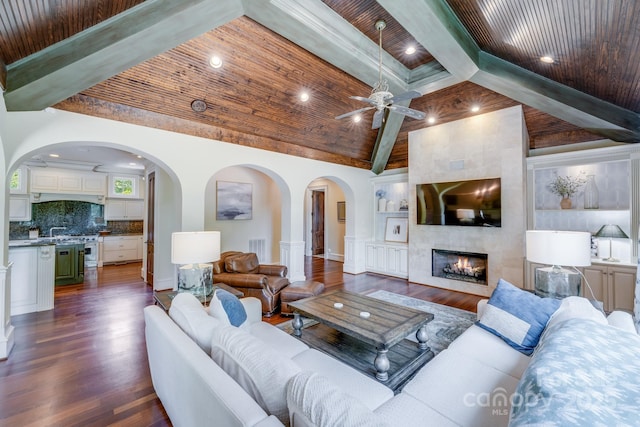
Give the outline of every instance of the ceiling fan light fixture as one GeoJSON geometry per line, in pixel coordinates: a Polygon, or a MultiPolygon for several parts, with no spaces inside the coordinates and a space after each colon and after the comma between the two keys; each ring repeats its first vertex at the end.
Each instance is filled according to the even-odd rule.
{"type": "Polygon", "coordinates": [[[363,111],[376,110],[373,116],[372,125],[372,129],[377,129],[381,127],[385,120],[385,112],[392,112],[418,120],[422,120],[426,118],[425,112],[415,110],[395,103],[402,101],[407,101],[422,96],[422,93],[415,90],[411,90],[395,96],[389,90],[389,86],[386,80],[382,78],[382,31],[386,26],[385,20],[377,20],[375,26],[379,33],[378,58],[378,80],[375,84],[369,97],[351,96],[350,98],[369,104],[368,107],[362,108],[337,116],[336,119],[351,117],[359,116],[363,111]]]}
{"type": "Polygon", "coordinates": [[[304,91],[300,93],[300,100],[303,102],[307,102],[309,100],[310,96],[308,92],[304,91]]]}
{"type": "Polygon", "coordinates": [[[359,123],[360,122],[362,118],[360,114],[353,116],[353,120],[355,123],[359,123]]]}
{"type": "Polygon", "coordinates": [[[427,120],[428,123],[430,124],[434,124],[436,122],[436,118],[433,116],[429,116],[427,120]]]}

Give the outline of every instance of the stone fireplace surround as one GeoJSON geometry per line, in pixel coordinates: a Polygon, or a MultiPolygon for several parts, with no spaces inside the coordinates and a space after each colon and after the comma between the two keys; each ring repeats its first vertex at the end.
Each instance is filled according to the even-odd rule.
{"type": "Polygon", "coordinates": [[[517,106],[411,132],[409,136],[409,160],[408,177],[411,202],[409,214],[409,256],[408,263],[409,281],[478,295],[489,296],[500,278],[524,287],[524,231],[526,227],[526,160],[528,137],[521,106],[517,106]],[[502,190],[502,227],[496,228],[428,225],[417,225],[415,205],[417,184],[494,177],[501,177],[502,190]],[[488,254],[487,285],[432,276],[432,249],[439,249],[488,254]]]}

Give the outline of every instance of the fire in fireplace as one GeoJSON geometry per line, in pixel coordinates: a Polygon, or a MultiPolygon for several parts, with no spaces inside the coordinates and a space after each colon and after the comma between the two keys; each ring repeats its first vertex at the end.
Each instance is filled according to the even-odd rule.
{"type": "Polygon", "coordinates": [[[488,258],[487,254],[462,252],[437,249],[432,249],[432,276],[445,278],[479,284],[487,285],[487,262],[488,258]]]}

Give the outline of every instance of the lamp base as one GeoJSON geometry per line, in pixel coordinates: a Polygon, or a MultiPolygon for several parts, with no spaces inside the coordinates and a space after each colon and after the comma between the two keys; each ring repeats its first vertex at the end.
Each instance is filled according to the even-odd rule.
{"type": "Polygon", "coordinates": [[[581,276],[579,273],[556,267],[548,267],[544,268],[537,268],[535,271],[535,288],[534,293],[541,297],[548,297],[560,299],[570,296],[579,296],[581,288],[581,276]]]}
{"type": "Polygon", "coordinates": [[[191,293],[197,297],[202,301],[206,303],[207,299],[213,292],[212,273],[213,264],[209,263],[202,263],[200,264],[189,264],[183,265],[178,268],[178,292],[187,292],[191,293]]]}

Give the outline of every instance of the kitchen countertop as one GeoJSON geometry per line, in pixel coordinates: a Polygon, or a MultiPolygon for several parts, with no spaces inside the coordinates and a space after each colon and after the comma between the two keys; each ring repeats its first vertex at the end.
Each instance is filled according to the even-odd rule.
{"type": "Polygon", "coordinates": [[[48,241],[37,239],[26,239],[24,240],[11,240],[7,243],[9,247],[26,247],[41,246],[54,245],[57,243],[53,241],[48,241]]]}

